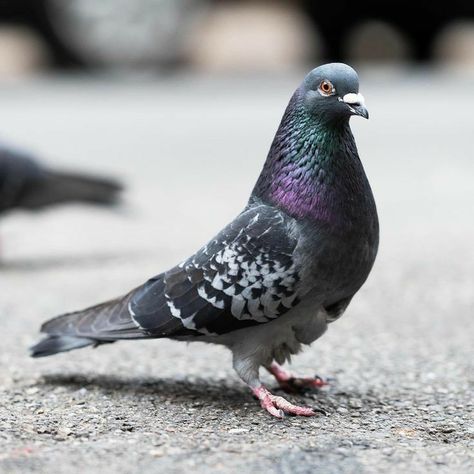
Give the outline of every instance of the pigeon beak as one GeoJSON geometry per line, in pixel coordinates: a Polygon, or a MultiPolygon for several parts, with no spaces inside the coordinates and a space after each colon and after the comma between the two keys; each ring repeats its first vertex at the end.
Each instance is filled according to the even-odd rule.
{"type": "Polygon", "coordinates": [[[359,93],[348,93],[343,96],[341,100],[346,104],[347,104],[352,115],[357,115],[367,119],[369,118],[369,114],[367,109],[365,106],[365,101],[363,96],[359,93]]]}

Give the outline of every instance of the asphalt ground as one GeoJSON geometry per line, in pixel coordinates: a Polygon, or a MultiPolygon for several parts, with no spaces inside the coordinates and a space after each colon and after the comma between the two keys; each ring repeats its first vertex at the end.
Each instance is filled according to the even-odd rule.
{"type": "MultiPolygon", "coordinates": [[[[353,129],[378,205],[381,224],[381,248],[373,273],[342,319],[333,324],[326,335],[292,362],[294,372],[331,377],[331,387],[301,396],[290,396],[290,400],[324,409],[328,414],[308,419],[291,417],[279,422],[263,412],[231,368],[230,354],[222,347],[160,340],[122,343],[35,360],[29,358],[27,348],[37,340],[40,323],[47,318],[117,296],[188,256],[238,213],[243,206],[256,179],[287,100],[302,76],[235,78],[224,77],[172,76],[163,79],[54,77],[0,86],[0,124],[2,139],[37,152],[51,164],[113,174],[127,182],[125,205],[114,211],[74,205],[37,214],[19,214],[3,217],[0,223],[2,262],[0,266],[0,473],[198,472],[357,473],[466,473],[474,470],[473,375],[474,254],[472,110],[474,102],[473,75],[463,71],[404,70],[399,71],[361,70],[361,87],[371,114],[371,120],[353,119],[353,129]]],[[[275,387],[266,374],[263,380],[275,387]]]]}

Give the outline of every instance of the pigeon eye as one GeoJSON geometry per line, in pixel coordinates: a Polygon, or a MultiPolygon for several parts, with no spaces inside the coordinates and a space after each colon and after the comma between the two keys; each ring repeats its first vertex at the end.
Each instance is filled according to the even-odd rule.
{"type": "Polygon", "coordinates": [[[323,80],[320,84],[318,89],[322,96],[329,96],[335,93],[335,89],[331,82],[327,80],[323,80]]]}

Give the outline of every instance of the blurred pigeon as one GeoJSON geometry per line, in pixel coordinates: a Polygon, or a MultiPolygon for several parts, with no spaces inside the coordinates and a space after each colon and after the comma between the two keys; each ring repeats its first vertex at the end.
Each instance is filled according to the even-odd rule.
{"type": "Polygon", "coordinates": [[[92,204],[109,205],[117,203],[122,187],[118,182],[107,178],[100,178],[80,173],[62,171],[48,168],[37,162],[34,158],[23,152],[0,145],[0,214],[16,209],[37,210],[54,205],[71,202],[83,202],[92,204]]]}
{"type": "Polygon", "coordinates": [[[356,72],[347,65],[337,63],[320,66],[309,73],[291,98],[259,178],[244,210],[212,240],[191,257],[122,297],[81,311],[63,315],[44,323],[41,330],[48,336],[32,348],[32,356],[40,357],[87,346],[94,346],[122,339],[167,338],[184,341],[201,341],[225,345],[232,351],[234,369],[269,413],[277,417],[287,414],[313,416],[316,410],[291,404],[285,398],[273,395],[259,380],[259,368],[263,367],[273,374],[282,387],[289,391],[323,386],[324,382],[317,377],[297,378],[279,366],[324,333],[328,324],[340,317],[369,274],[376,256],[378,245],[378,219],[373,196],[361,163],[349,125],[349,116],[356,115],[368,118],[356,72]]]}

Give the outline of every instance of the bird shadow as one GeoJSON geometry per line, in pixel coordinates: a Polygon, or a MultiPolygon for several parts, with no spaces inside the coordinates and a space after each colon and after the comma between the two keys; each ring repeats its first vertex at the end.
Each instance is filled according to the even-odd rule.
{"type": "MultiPolygon", "coordinates": [[[[228,379],[214,380],[195,378],[181,380],[173,378],[165,378],[123,377],[111,375],[88,375],[72,373],[67,375],[59,374],[45,374],[37,384],[47,387],[67,387],[74,391],[84,389],[92,391],[96,390],[105,395],[124,396],[130,395],[134,398],[156,396],[158,403],[160,399],[171,400],[175,404],[190,405],[194,407],[204,406],[225,411],[232,410],[239,413],[252,407],[252,401],[248,388],[241,384],[228,379]]],[[[356,391],[342,391],[333,386],[328,389],[316,390],[288,395],[273,385],[272,390],[275,394],[284,396],[293,402],[313,406],[323,413],[329,415],[337,410],[340,404],[346,405],[349,400],[359,404],[370,405],[374,404],[374,394],[356,391]]],[[[255,401],[255,410],[258,410],[258,405],[255,401]]]]}
{"type": "Polygon", "coordinates": [[[37,385],[61,387],[67,387],[75,391],[83,389],[94,391],[95,390],[108,395],[132,395],[135,399],[152,395],[178,403],[190,403],[194,406],[199,405],[213,405],[217,408],[228,409],[242,407],[242,398],[249,394],[245,386],[237,386],[225,379],[219,380],[192,379],[184,380],[166,378],[122,377],[110,375],[58,374],[43,375],[37,385]]]}

